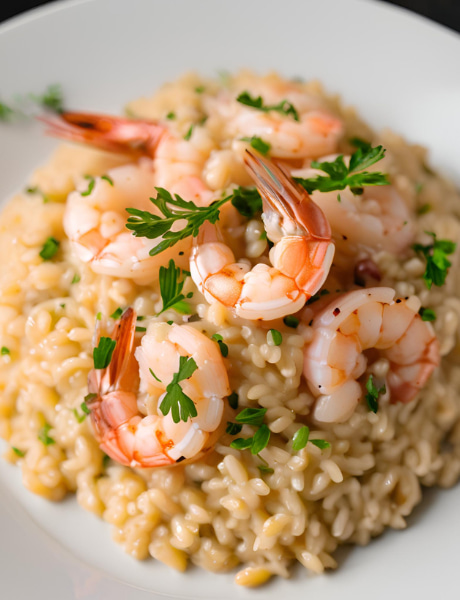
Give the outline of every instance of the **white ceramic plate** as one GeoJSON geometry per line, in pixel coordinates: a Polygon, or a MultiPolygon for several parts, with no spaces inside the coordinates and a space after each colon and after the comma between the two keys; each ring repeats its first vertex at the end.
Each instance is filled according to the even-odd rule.
{"type": "MultiPolygon", "coordinates": [[[[118,113],[127,100],[153,92],[161,83],[193,68],[207,74],[248,66],[263,72],[274,68],[289,76],[319,77],[330,90],[338,91],[377,128],[388,126],[429,147],[434,164],[459,181],[460,136],[458,110],[460,103],[460,71],[451,67],[460,54],[460,37],[419,17],[384,4],[360,0],[85,0],[77,2],[60,2],[12,20],[0,27],[0,92],[3,100],[20,93],[43,90],[49,83],[61,82],[71,108],[118,113]]],[[[306,598],[353,600],[370,597],[374,600],[408,597],[425,600],[440,592],[449,597],[458,597],[457,588],[460,488],[445,492],[430,491],[409,521],[411,527],[403,532],[388,532],[365,549],[341,550],[339,571],[322,576],[309,577],[302,568],[296,569],[292,580],[276,580],[258,591],[234,587],[232,575],[213,575],[192,568],[181,576],[153,560],[137,563],[110,540],[109,526],[77,507],[72,498],[56,506],[28,493],[21,486],[19,470],[0,462],[0,597],[6,600],[70,600],[74,598],[89,600],[142,600],[161,597],[205,599],[257,598],[306,598]]],[[[26,124],[0,127],[0,199],[21,188],[33,167],[42,161],[56,143],[42,138],[40,127],[26,124]]]]}

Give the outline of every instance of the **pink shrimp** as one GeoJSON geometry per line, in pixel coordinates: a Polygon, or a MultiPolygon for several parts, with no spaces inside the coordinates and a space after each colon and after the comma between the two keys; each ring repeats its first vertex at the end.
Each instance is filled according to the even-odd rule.
{"type": "Polygon", "coordinates": [[[419,314],[420,302],[415,296],[405,299],[394,299],[395,291],[390,288],[383,287],[357,290],[340,295],[315,314],[314,309],[308,308],[306,318],[313,318],[312,325],[314,332],[312,342],[306,347],[304,363],[304,374],[314,395],[318,397],[312,414],[318,422],[341,422],[350,418],[363,394],[362,387],[357,380],[366,372],[368,359],[364,352],[369,351],[374,358],[381,357],[388,361],[386,380],[391,402],[410,402],[423,387],[440,361],[439,344],[431,324],[422,320],[419,314]]]}
{"type": "Polygon", "coordinates": [[[322,212],[305,191],[297,186],[276,164],[247,152],[246,163],[263,198],[263,219],[268,238],[275,243],[270,252],[270,257],[273,267],[261,263],[250,269],[246,262],[235,262],[234,254],[224,242],[217,226],[206,223],[195,239],[190,268],[193,280],[210,303],[218,301],[234,310],[237,315],[249,319],[272,320],[300,310],[308,299],[322,286],[328,274],[334,253],[329,224],[322,212]]]}
{"type": "Polygon", "coordinates": [[[89,375],[88,390],[95,397],[88,402],[95,434],[103,451],[114,460],[123,465],[140,468],[168,466],[184,461],[193,462],[211,449],[222,433],[224,409],[224,399],[230,392],[227,374],[221,354],[216,344],[193,327],[185,325],[169,325],[165,323],[153,323],[143,337],[139,346],[135,348],[136,313],[131,309],[127,309],[117,324],[111,337],[117,342],[109,366],[104,369],[94,369],[89,375]],[[193,357],[197,367],[190,377],[180,383],[182,390],[195,405],[197,416],[174,422],[171,411],[164,415],[160,409],[160,404],[175,374],[179,372],[180,357],[193,357]],[[148,415],[141,414],[138,407],[139,393],[150,398],[148,415]],[[156,409],[149,408],[156,403],[156,409]]]}

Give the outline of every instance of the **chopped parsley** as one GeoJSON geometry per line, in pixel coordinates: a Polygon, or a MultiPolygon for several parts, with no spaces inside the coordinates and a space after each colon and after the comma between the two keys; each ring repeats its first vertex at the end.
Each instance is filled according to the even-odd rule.
{"type": "Polygon", "coordinates": [[[190,357],[180,356],[179,371],[174,374],[171,382],[166,388],[166,393],[159,407],[164,416],[170,412],[174,423],[178,423],[180,420],[187,421],[189,417],[197,417],[197,411],[194,403],[183,391],[180,385],[181,381],[189,379],[198,367],[194,359],[190,357]]]}
{"type": "Polygon", "coordinates": [[[120,318],[121,317],[123,313],[123,309],[120,307],[118,307],[110,316],[110,318],[115,320],[120,318]]]}
{"type": "Polygon", "coordinates": [[[149,371],[151,375],[152,375],[155,380],[161,383],[161,381],[155,374],[151,368],[149,368],[149,371]]]}
{"type": "Polygon", "coordinates": [[[274,473],[274,469],[266,465],[262,464],[261,465],[257,465],[257,467],[261,473],[262,474],[272,474],[274,473]]]}
{"type": "Polygon", "coordinates": [[[77,409],[74,408],[72,411],[78,423],[82,423],[90,413],[91,412],[86,403],[87,402],[82,402],[80,406],[81,410],[82,410],[83,414],[80,414],[77,409]]]}
{"type": "Polygon", "coordinates": [[[162,240],[158,245],[151,249],[149,255],[154,256],[174,245],[181,240],[190,236],[196,237],[202,224],[207,221],[213,224],[219,219],[219,208],[232,197],[227,197],[206,207],[198,207],[193,201],[186,201],[176,194],[172,196],[166,189],[157,187],[157,197],[149,199],[160,211],[164,218],[146,211],[133,208],[126,208],[127,212],[131,215],[128,219],[126,227],[133,232],[135,236],[153,239],[163,236],[162,240]],[[186,225],[178,231],[171,231],[174,222],[186,220],[186,225]]]}
{"type": "Polygon", "coordinates": [[[263,422],[267,409],[265,408],[245,408],[236,416],[235,420],[239,423],[247,424],[251,425],[260,426],[263,422]]]}
{"type": "Polygon", "coordinates": [[[13,116],[15,111],[3,102],[0,102],[0,121],[9,121],[13,116]]]}
{"type": "Polygon", "coordinates": [[[96,399],[98,396],[98,394],[94,393],[88,393],[84,398],[84,403],[89,403],[96,399]]]}
{"type": "Polygon", "coordinates": [[[422,321],[433,322],[436,320],[436,315],[435,311],[429,308],[421,307],[419,310],[419,314],[421,317],[422,321]]]}
{"type": "Polygon", "coordinates": [[[231,202],[241,215],[249,219],[251,219],[258,213],[262,212],[262,199],[257,189],[249,187],[243,187],[239,186],[233,191],[233,195],[231,197],[231,202]]]}
{"type": "Polygon", "coordinates": [[[52,259],[59,250],[60,242],[53,237],[48,237],[45,242],[43,246],[41,251],[39,252],[39,256],[44,260],[48,260],[52,259]]]}
{"type": "Polygon", "coordinates": [[[2,346],[0,350],[0,354],[3,356],[8,355],[10,355],[10,351],[6,346],[2,346]]]}
{"type": "Polygon", "coordinates": [[[75,284],[79,282],[81,279],[81,278],[79,274],[75,274],[71,282],[71,284],[75,284]]]}
{"type": "Polygon", "coordinates": [[[12,447],[13,452],[19,457],[23,457],[25,456],[25,452],[21,450],[16,447],[12,447]]]}
{"type": "Polygon", "coordinates": [[[228,402],[231,408],[233,409],[237,409],[238,407],[239,398],[237,393],[236,392],[232,392],[228,397],[228,402]]]}
{"type": "Polygon", "coordinates": [[[112,355],[116,345],[116,341],[111,338],[107,337],[101,337],[98,346],[93,349],[94,369],[105,369],[111,363],[112,355]]]}
{"type": "Polygon", "coordinates": [[[146,329],[148,328],[141,326],[136,326],[135,330],[137,333],[141,333],[146,332],[146,329]]]}
{"type": "Polygon", "coordinates": [[[265,141],[256,135],[251,137],[244,137],[240,140],[250,143],[251,147],[257,151],[265,157],[271,149],[271,144],[265,141]]]}
{"type": "Polygon", "coordinates": [[[284,324],[288,327],[293,328],[297,328],[300,322],[299,318],[296,317],[292,315],[289,315],[283,318],[283,320],[284,324]]]}
{"type": "Polygon", "coordinates": [[[48,195],[43,192],[38,186],[33,186],[35,187],[30,187],[26,188],[26,193],[29,194],[40,194],[44,203],[49,203],[50,199],[48,195]]]}
{"type": "Polygon", "coordinates": [[[331,293],[328,291],[330,290],[324,289],[317,293],[312,296],[312,297],[307,300],[306,305],[309,305],[317,301],[322,297],[331,293]]]}
{"type": "Polygon", "coordinates": [[[52,427],[52,426],[46,423],[39,431],[38,435],[38,439],[46,446],[51,445],[55,443],[55,440],[48,435],[49,432],[52,427]]]}
{"type": "Polygon", "coordinates": [[[444,285],[448,270],[452,263],[446,258],[455,251],[457,244],[449,240],[439,240],[433,232],[426,231],[427,234],[433,237],[433,244],[424,245],[416,243],[412,247],[416,253],[423,256],[426,261],[426,269],[423,278],[428,289],[431,289],[432,284],[439,287],[444,285]]]}
{"type": "Polygon", "coordinates": [[[219,334],[215,334],[210,338],[213,340],[217,342],[219,346],[221,353],[223,357],[227,357],[228,355],[228,348],[227,344],[225,344],[223,340],[223,336],[219,334]]]}
{"type": "Polygon", "coordinates": [[[371,373],[366,384],[366,389],[368,393],[365,396],[365,397],[369,410],[377,414],[378,408],[378,399],[381,394],[386,394],[386,386],[384,385],[380,388],[378,388],[374,385],[373,376],[371,373]]]}
{"type": "Polygon", "coordinates": [[[190,274],[176,266],[174,260],[170,259],[168,267],[161,266],[159,270],[159,278],[160,292],[163,302],[163,306],[160,312],[156,316],[171,308],[182,314],[190,314],[191,310],[190,305],[186,302],[186,298],[192,297],[190,292],[186,297],[182,292],[186,277],[190,274]]]}
{"type": "Polygon", "coordinates": [[[270,431],[267,425],[263,424],[262,423],[253,436],[249,438],[239,438],[231,442],[230,447],[237,449],[250,449],[251,453],[255,455],[259,454],[268,444],[270,437],[270,431]]]}
{"type": "Polygon", "coordinates": [[[282,335],[278,330],[274,329],[270,329],[268,333],[267,334],[267,342],[271,345],[277,346],[281,345],[282,341],[282,335]]]}
{"type": "Polygon", "coordinates": [[[189,141],[192,135],[194,127],[193,123],[189,128],[185,135],[184,136],[184,140],[189,141]]]}
{"type": "Polygon", "coordinates": [[[226,433],[232,435],[236,435],[240,433],[242,429],[243,425],[241,424],[234,423],[230,422],[227,422],[227,424],[226,433]]]}
{"type": "Polygon", "coordinates": [[[248,91],[244,91],[235,99],[240,103],[264,112],[274,111],[286,116],[291,116],[296,121],[300,121],[298,113],[294,106],[288,100],[281,100],[278,104],[270,105],[265,105],[261,96],[255,97],[251,96],[248,91]]]}
{"type": "Polygon", "coordinates": [[[176,118],[176,114],[172,111],[171,111],[166,115],[166,119],[170,120],[174,120],[176,118]]]}
{"type": "Polygon", "coordinates": [[[88,176],[90,175],[84,177],[89,180],[88,187],[84,192],[81,192],[81,196],[89,196],[92,192],[94,188],[95,184],[95,178],[92,176],[88,176]]]}
{"type": "Polygon", "coordinates": [[[311,439],[308,441],[317,447],[322,450],[326,449],[330,447],[330,443],[323,439],[311,439]]]}
{"type": "Polygon", "coordinates": [[[106,174],[105,174],[101,176],[101,180],[105,180],[107,182],[113,187],[114,183],[112,179],[106,174]]]}
{"type": "Polygon", "coordinates": [[[343,155],[338,156],[334,161],[326,161],[322,162],[314,161],[311,162],[311,167],[323,171],[328,176],[323,176],[319,175],[311,178],[294,178],[309,194],[314,191],[327,192],[337,190],[342,190],[349,187],[354,194],[361,194],[364,186],[389,185],[388,175],[380,172],[369,172],[364,170],[382,159],[385,154],[385,150],[382,146],[372,147],[369,145],[364,145],[351,155],[348,168],[345,163],[343,155]]]}
{"type": "Polygon", "coordinates": [[[426,203],[419,207],[418,207],[416,211],[418,215],[423,215],[431,211],[432,210],[432,206],[428,203],[426,203]]]}
{"type": "Polygon", "coordinates": [[[59,84],[52,84],[47,87],[45,91],[42,95],[37,95],[31,94],[30,98],[40,105],[47,109],[57,113],[62,113],[64,109],[63,106],[63,95],[61,87],[59,84]]]}
{"type": "Polygon", "coordinates": [[[294,434],[292,442],[292,448],[294,451],[298,451],[304,448],[308,442],[310,431],[308,426],[303,426],[294,434]]]}
{"type": "Polygon", "coordinates": [[[205,87],[202,85],[195,87],[195,92],[199,94],[203,93],[205,91],[205,87]]]}

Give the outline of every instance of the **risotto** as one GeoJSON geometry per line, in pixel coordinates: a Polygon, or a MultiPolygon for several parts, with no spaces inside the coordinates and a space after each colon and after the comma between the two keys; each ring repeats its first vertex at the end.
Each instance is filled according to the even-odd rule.
{"type": "Polygon", "coordinates": [[[276,575],[287,577],[295,560],[315,574],[336,566],[334,552],[340,543],[366,544],[387,527],[403,529],[425,486],[453,486],[460,475],[459,267],[455,241],[460,237],[460,197],[452,184],[428,167],[426,150],[389,131],[375,133],[336,97],[327,95],[320,85],[243,72],[214,81],[190,74],[162,88],[151,98],[131,102],[124,119],[69,113],[47,120],[52,134],[88,145],[65,144],[33,175],[26,191],[13,198],[0,214],[0,245],[5,259],[0,266],[0,433],[9,445],[4,457],[19,466],[26,489],[55,502],[75,492],[79,505],[110,523],[114,540],[135,559],[156,559],[182,572],[190,562],[214,573],[235,570],[236,584],[257,587],[276,575]]]}

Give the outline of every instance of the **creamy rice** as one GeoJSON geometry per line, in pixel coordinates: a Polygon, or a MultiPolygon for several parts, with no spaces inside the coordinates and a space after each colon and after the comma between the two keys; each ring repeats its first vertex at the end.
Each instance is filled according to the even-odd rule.
{"type": "MultiPolygon", "coordinates": [[[[173,309],[153,318],[162,305],[157,283],[141,286],[130,280],[98,275],[74,256],[62,226],[66,198],[85,175],[100,175],[130,159],[82,147],[62,146],[45,166],[36,171],[30,183],[51,199],[44,203],[41,193],[20,193],[9,202],[0,215],[0,248],[5,259],[0,267],[0,345],[10,351],[0,357],[0,434],[10,444],[4,458],[19,465],[26,488],[54,502],[74,492],[80,505],[111,524],[113,539],[137,560],[152,557],[182,572],[190,562],[213,572],[235,570],[237,583],[247,586],[260,585],[276,574],[286,578],[295,559],[315,574],[336,566],[334,551],[340,543],[366,544],[387,527],[402,529],[421,496],[422,486],[453,486],[460,476],[460,371],[458,333],[460,313],[458,255],[450,257],[453,264],[444,286],[428,290],[423,280],[424,262],[411,251],[401,258],[382,250],[371,256],[383,275],[379,285],[393,287],[399,296],[418,295],[423,305],[436,309],[435,331],[441,346],[442,362],[415,400],[407,404],[382,402],[375,414],[362,402],[347,422],[319,427],[308,419],[314,400],[302,376],[303,350],[314,335],[306,322],[291,330],[278,320],[275,327],[284,334],[281,347],[269,343],[266,326],[236,318],[221,304],[207,305],[189,277],[183,291],[193,292],[194,326],[208,335],[219,333],[229,348],[226,364],[232,389],[239,395],[239,407],[267,407],[266,421],[272,433],[268,446],[260,454],[274,473],[260,473],[258,456],[229,447],[233,437],[225,433],[210,454],[195,463],[160,469],[131,469],[107,460],[94,437],[90,418],[84,418],[80,406],[87,392],[87,376],[93,366],[92,339],[96,314],[110,315],[119,307],[131,306],[149,321],[183,320],[173,309]],[[290,447],[294,433],[307,422],[313,438],[328,440],[330,447],[323,450],[310,443],[297,453],[290,447]],[[52,261],[43,261],[39,253],[50,235],[60,241],[59,252],[52,261]],[[43,426],[46,433],[55,443],[43,444],[43,426]]],[[[335,97],[327,96],[317,82],[297,85],[309,93],[313,103],[343,118],[346,129],[339,151],[351,151],[347,141],[355,135],[385,147],[388,152],[378,169],[386,171],[414,216],[419,206],[430,205],[431,211],[414,217],[418,236],[428,229],[453,242],[460,238],[460,199],[453,185],[427,167],[427,152],[389,131],[375,134],[335,97]]],[[[127,108],[131,116],[161,120],[171,110],[177,117],[169,126],[181,136],[205,115],[206,103],[219,89],[219,83],[189,75],[161,89],[153,98],[137,100],[127,108]]],[[[203,180],[215,190],[234,184],[252,185],[234,147],[229,144],[219,119],[211,118],[200,126],[194,142],[210,158],[206,164],[203,180]]],[[[261,219],[241,220],[234,243],[244,246],[253,264],[266,249],[261,219]]],[[[249,72],[224,82],[238,90],[249,89],[258,79],[249,72]]],[[[376,375],[387,368],[382,360],[372,366],[376,375]]],[[[278,85],[274,75],[264,79],[263,84],[278,85]]],[[[246,424],[241,433],[244,438],[254,433],[246,424]]]]}

